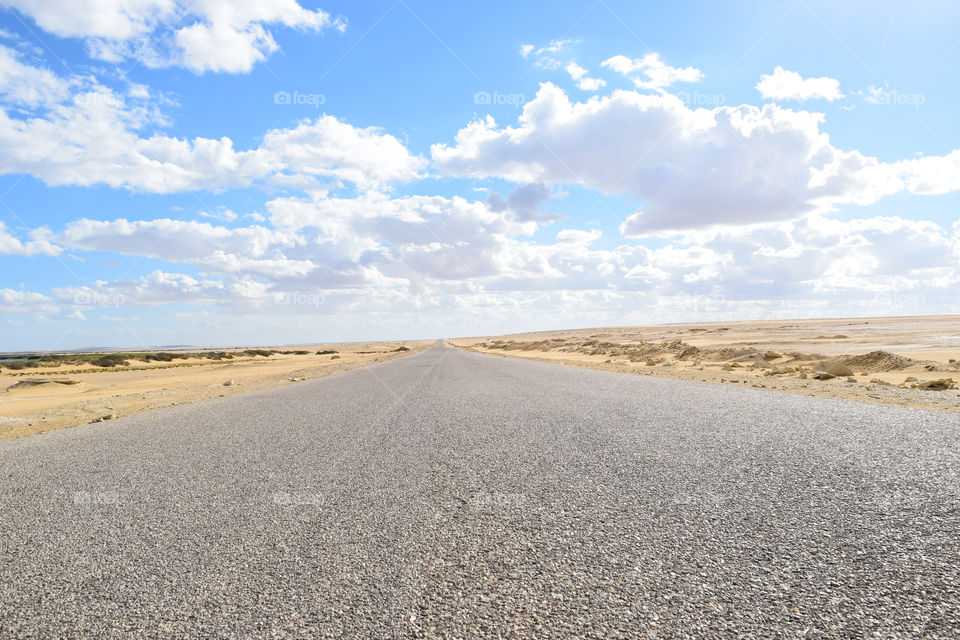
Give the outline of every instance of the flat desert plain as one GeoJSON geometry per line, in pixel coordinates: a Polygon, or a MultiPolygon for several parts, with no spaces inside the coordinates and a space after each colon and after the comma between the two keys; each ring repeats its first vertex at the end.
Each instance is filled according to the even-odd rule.
{"type": "Polygon", "coordinates": [[[7,367],[0,368],[0,439],[106,420],[130,414],[213,397],[290,384],[344,370],[411,354],[433,345],[435,341],[409,341],[311,345],[275,347],[269,356],[244,354],[245,349],[202,351],[191,349],[190,353],[209,357],[183,357],[176,351],[168,352],[179,356],[170,362],[144,361],[131,354],[125,364],[108,367],[85,363],[12,370],[7,367]],[[229,354],[229,359],[210,359],[209,354],[218,352],[229,354]]]}
{"type": "Polygon", "coordinates": [[[547,331],[499,336],[451,339],[447,343],[474,351],[622,372],[747,386],[802,394],[960,412],[960,316],[818,319],[676,324],[547,331]]]}

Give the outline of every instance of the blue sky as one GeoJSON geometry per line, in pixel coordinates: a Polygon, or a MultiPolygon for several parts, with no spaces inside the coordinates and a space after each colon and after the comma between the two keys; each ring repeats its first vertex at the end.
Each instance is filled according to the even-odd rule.
{"type": "Polygon", "coordinates": [[[956,124],[959,5],[949,2],[614,2],[488,3],[247,1],[105,0],[96,14],[64,0],[10,0],[0,16],[0,351],[115,346],[268,344],[471,335],[578,326],[731,319],[955,313],[960,309],[960,135],[956,124]]]}

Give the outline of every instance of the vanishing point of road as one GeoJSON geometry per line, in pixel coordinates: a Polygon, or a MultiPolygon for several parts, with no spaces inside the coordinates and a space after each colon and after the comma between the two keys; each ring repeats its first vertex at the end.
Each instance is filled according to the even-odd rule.
{"type": "Polygon", "coordinates": [[[0,443],[0,637],[397,638],[439,637],[752,638],[960,638],[960,419],[958,415],[591,370],[470,353],[439,346],[419,354],[285,387],[206,401],[0,443]]]}

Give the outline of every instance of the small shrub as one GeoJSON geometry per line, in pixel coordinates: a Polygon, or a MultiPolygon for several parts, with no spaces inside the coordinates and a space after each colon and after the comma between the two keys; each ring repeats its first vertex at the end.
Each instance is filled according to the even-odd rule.
{"type": "Polygon", "coordinates": [[[393,350],[396,352],[402,352],[411,350],[407,347],[405,346],[401,346],[393,350]]]}
{"type": "Polygon", "coordinates": [[[96,366],[103,367],[126,366],[129,364],[122,355],[112,354],[107,354],[92,360],[91,363],[96,366]]]}
{"type": "Polygon", "coordinates": [[[315,355],[325,355],[335,354],[339,353],[335,350],[319,350],[318,352],[317,350],[315,355]]]}
{"type": "Polygon", "coordinates": [[[163,362],[171,362],[174,358],[179,357],[173,354],[164,352],[157,352],[159,353],[147,354],[145,355],[144,360],[148,362],[152,360],[163,362]]]}

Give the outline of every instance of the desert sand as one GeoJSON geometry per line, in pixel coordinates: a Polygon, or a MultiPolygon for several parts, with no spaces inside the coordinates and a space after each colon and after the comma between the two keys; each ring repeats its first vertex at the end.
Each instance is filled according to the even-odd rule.
{"type": "Polygon", "coordinates": [[[448,341],[451,345],[486,353],[630,373],[731,384],[833,398],[960,412],[960,316],[932,316],[924,317],[821,319],[676,324],[546,331],[490,337],[457,338],[448,341]]]}
{"type": "Polygon", "coordinates": [[[225,350],[235,356],[233,360],[219,361],[198,358],[178,359],[171,363],[146,363],[131,359],[129,366],[120,368],[104,368],[86,364],[11,371],[4,368],[0,374],[0,439],[86,424],[183,403],[303,381],[360,366],[415,353],[433,345],[434,341],[410,341],[339,344],[322,344],[278,348],[285,351],[307,350],[305,355],[281,354],[247,357],[239,350],[225,350]],[[317,356],[317,351],[337,351],[317,356]]]}

